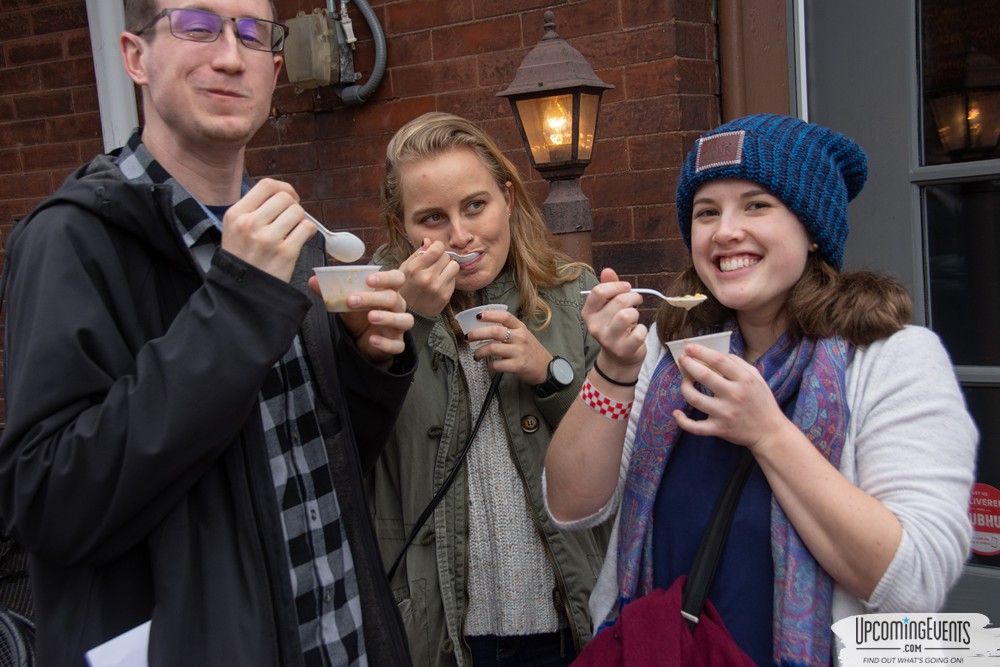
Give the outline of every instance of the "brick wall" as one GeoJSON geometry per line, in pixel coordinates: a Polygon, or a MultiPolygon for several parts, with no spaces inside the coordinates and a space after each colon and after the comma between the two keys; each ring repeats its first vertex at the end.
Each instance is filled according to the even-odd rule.
{"type": "MultiPolygon", "coordinates": [[[[542,13],[554,10],[559,34],[584,55],[602,79],[616,87],[604,93],[594,157],[580,185],[591,202],[594,217],[593,250],[595,268],[610,266],[637,284],[662,288],[686,262],[686,253],[676,231],[673,202],[679,163],[696,136],[719,121],[715,26],[711,0],[590,0],[562,2],[531,0],[369,0],[387,40],[387,72],[370,100],[359,107],[346,107],[330,87],[296,93],[283,74],[274,98],[272,116],[248,149],[248,169],[253,176],[273,176],[292,182],[309,209],[335,228],[357,231],[372,249],[384,238],[378,213],[378,193],[385,145],[394,130],[412,117],[429,110],[451,111],[476,121],[489,131],[530,182],[529,188],[540,204],[548,186],[530,167],[506,99],[494,96],[509,84],[519,63],[542,36],[542,13]]],[[[74,167],[103,149],[85,0],[0,0],[0,237],[5,241],[13,224],[56,187],[74,167]]],[[[348,5],[359,41],[354,66],[366,79],[375,60],[372,33],[356,5],[348,5]]],[[[280,21],[327,5],[321,0],[276,0],[280,21]]]]}

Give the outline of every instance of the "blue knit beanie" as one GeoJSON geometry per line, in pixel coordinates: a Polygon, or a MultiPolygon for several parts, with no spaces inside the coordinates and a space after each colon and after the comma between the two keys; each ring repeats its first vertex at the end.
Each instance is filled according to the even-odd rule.
{"type": "Polygon", "coordinates": [[[847,205],[861,190],[867,178],[867,158],[862,149],[850,139],[829,129],[791,117],[771,114],[761,114],[740,118],[721,125],[700,138],[685,160],[678,182],[676,204],[681,236],[690,250],[692,204],[695,193],[701,185],[711,180],[732,178],[749,180],[763,186],[789,208],[805,226],[825,260],[838,271],[842,267],[844,247],[848,232],[847,205]]]}

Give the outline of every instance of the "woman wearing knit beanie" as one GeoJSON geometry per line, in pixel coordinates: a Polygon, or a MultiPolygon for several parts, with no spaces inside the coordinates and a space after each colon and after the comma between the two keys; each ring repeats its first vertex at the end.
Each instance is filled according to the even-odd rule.
{"type": "MultiPolygon", "coordinates": [[[[613,620],[624,605],[666,588],[689,570],[710,513],[742,451],[750,451],[755,465],[747,479],[708,599],[740,649],[758,665],[830,665],[834,647],[831,624],[861,613],[935,612],[961,572],[972,536],[967,514],[978,437],[944,348],[933,332],[910,324],[911,302],[902,284],[873,272],[840,272],[848,229],[847,206],[863,187],[868,172],[865,154],[853,141],[829,129],[781,115],[756,115],[728,122],[700,139],[682,167],[676,196],[680,233],[691,252],[692,266],[674,284],[672,294],[704,293],[708,300],[688,313],[664,304],[649,330],[639,322],[640,296],[608,268],[584,305],[583,318],[602,348],[581,395],[556,432],[546,459],[547,507],[556,524],[571,530],[594,525],[617,513],[616,530],[590,608],[596,624],[613,620]],[[675,361],[664,342],[722,330],[733,331],[728,356],[693,344],[675,361]]],[[[662,638],[648,632],[648,651],[669,652],[662,638]]],[[[602,646],[600,633],[580,658],[602,646]]]]}

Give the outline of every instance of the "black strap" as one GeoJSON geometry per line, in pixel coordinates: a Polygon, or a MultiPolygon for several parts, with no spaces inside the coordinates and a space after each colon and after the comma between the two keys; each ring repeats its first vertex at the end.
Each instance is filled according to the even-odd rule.
{"type": "Polygon", "coordinates": [[[391,581],[406,551],[415,538],[417,533],[427,520],[447,493],[455,479],[466,457],[484,418],[489,405],[498,388],[499,383],[503,374],[498,372],[494,376],[486,394],[483,404],[465,445],[457,461],[440,488],[422,512],[405,540],[402,548],[387,572],[387,578],[391,581]]]}
{"type": "Polygon", "coordinates": [[[752,453],[744,447],[732,472],[716,504],[700,543],[682,593],[681,612],[693,633],[702,611],[714,578],[729,532],[740,496],[755,462],[752,453]]]}

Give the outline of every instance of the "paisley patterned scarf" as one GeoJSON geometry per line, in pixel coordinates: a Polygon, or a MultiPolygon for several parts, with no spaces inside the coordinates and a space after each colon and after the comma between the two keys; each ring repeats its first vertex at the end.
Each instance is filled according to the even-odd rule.
{"type": "MultiPolygon", "coordinates": [[[[637,427],[636,440],[627,475],[621,509],[618,551],[618,580],[622,605],[653,590],[652,512],[667,460],[681,433],[671,413],[675,409],[688,407],[680,391],[681,373],[668,353],[656,368],[651,379],[637,427]]],[[[851,346],[838,337],[818,340],[792,340],[786,332],[754,365],[765,379],[780,406],[795,398],[793,421],[834,466],[838,467],[849,416],[845,396],[844,374],[852,353],[851,346]]],[[[813,558],[772,495],[771,510],[771,537],[774,568],[774,606],[773,655],[775,665],[830,665],[831,640],[832,580],[813,558]]],[[[742,356],[744,344],[738,329],[731,338],[731,353],[742,356]]]]}

